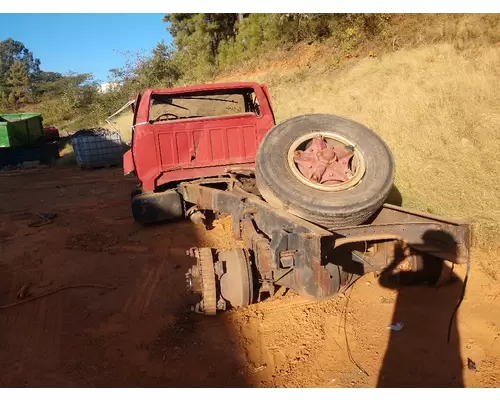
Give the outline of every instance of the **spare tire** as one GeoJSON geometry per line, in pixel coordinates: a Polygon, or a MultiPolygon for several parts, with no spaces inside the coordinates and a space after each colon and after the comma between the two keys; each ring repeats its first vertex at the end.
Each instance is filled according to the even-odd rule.
{"type": "Polygon", "coordinates": [[[256,183],[260,193],[267,202],[276,207],[285,209],[292,214],[329,229],[362,224],[379,209],[386,199],[393,185],[395,173],[394,161],[391,151],[381,138],[368,128],[356,122],[338,116],[321,114],[311,114],[291,118],[273,127],[263,139],[257,152],[256,161],[256,183]]]}

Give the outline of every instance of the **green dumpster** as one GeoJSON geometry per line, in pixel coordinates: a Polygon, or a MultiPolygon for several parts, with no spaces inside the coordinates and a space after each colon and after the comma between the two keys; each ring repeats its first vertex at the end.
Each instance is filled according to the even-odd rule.
{"type": "Polygon", "coordinates": [[[15,147],[28,146],[40,143],[43,139],[43,119],[41,113],[18,113],[16,114],[0,114],[0,147],[15,147]]]}

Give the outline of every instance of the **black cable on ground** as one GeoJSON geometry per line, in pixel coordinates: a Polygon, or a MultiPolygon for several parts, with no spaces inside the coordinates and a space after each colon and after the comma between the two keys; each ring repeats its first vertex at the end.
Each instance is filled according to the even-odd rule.
{"type": "Polygon", "coordinates": [[[56,293],[63,290],[76,288],[87,287],[101,288],[109,290],[113,290],[117,287],[112,286],[97,284],[78,284],[74,285],[68,285],[62,286],[53,290],[22,301],[5,305],[0,305],[0,309],[5,309],[24,304],[56,293]]]}
{"type": "Polygon", "coordinates": [[[447,342],[449,345],[451,338],[451,333],[453,322],[455,318],[457,312],[464,298],[470,269],[470,250],[469,250],[466,267],[466,272],[463,284],[462,289],[461,295],[458,302],[453,311],[449,322],[448,329],[447,338],[447,342]]]}
{"type": "Polygon", "coordinates": [[[357,368],[367,376],[369,376],[369,375],[354,359],[351,353],[346,329],[347,313],[348,304],[350,299],[350,297],[354,287],[353,283],[349,292],[344,309],[344,332],[346,344],[347,351],[349,359],[357,368]]]}

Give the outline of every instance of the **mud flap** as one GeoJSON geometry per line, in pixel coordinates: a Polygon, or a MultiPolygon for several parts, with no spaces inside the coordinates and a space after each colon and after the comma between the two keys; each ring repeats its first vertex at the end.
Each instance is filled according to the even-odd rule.
{"type": "Polygon", "coordinates": [[[127,176],[134,172],[135,168],[133,163],[132,152],[133,151],[129,150],[123,155],[123,170],[124,176],[127,176]]]}

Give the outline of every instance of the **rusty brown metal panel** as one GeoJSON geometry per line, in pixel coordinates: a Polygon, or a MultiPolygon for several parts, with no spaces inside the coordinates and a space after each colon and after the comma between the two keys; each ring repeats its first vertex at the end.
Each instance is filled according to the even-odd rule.
{"type": "Polygon", "coordinates": [[[438,257],[460,264],[465,263],[467,259],[470,248],[470,225],[466,224],[460,225],[448,224],[431,220],[427,222],[398,222],[379,224],[364,225],[355,227],[345,228],[334,230],[338,237],[335,241],[335,247],[350,243],[362,241],[369,241],[391,239],[403,241],[413,248],[417,250],[430,253],[438,257]]]}
{"type": "Polygon", "coordinates": [[[271,261],[271,256],[269,240],[255,230],[252,220],[248,219],[241,221],[241,225],[242,239],[246,247],[252,249],[254,252],[258,270],[262,273],[266,273],[271,271],[274,269],[271,261]]]}
{"type": "Polygon", "coordinates": [[[438,223],[443,223],[453,225],[459,225],[470,224],[470,221],[462,219],[442,217],[432,214],[410,209],[388,204],[384,204],[372,219],[371,223],[375,224],[379,224],[395,222],[427,222],[434,221],[438,223]]]}
{"type": "MultiPolygon", "coordinates": [[[[334,247],[361,241],[392,240],[399,240],[407,243],[416,250],[426,252],[449,261],[461,264],[466,262],[471,245],[471,226],[468,221],[445,218],[385,204],[372,220],[370,224],[338,229],[331,232],[300,218],[294,216],[284,210],[274,208],[253,194],[248,193],[219,190],[193,183],[179,184],[178,189],[186,201],[197,204],[200,209],[208,209],[231,214],[235,217],[242,219],[245,211],[250,212],[256,225],[266,236],[271,237],[277,229],[286,229],[297,234],[307,234],[316,240],[325,239],[325,243],[334,247]]],[[[298,249],[303,253],[297,255],[298,265],[311,265],[312,259],[306,259],[305,249],[298,249]]]]}
{"type": "MultiPolygon", "coordinates": [[[[305,220],[295,216],[283,210],[275,209],[257,196],[252,194],[232,191],[225,191],[203,186],[198,183],[182,183],[177,186],[179,191],[186,201],[198,205],[201,210],[203,208],[234,215],[237,210],[243,205],[244,209],[256,208],[259,211],[252,216],[260,230],[270,237],[273,230],[285,226],[289,226],[295,229],[300,233],[310,233],[317,236],[332,236],[332,233],[327,230],[305,220]],[[207,200],[212,197],[211,203],[207,200]]],[[[214,180],[206,180],[207,183],[223,180],[213,179],[214,180]]],[[[200,179],[200,183],[205,181],[200,179]]]]}

